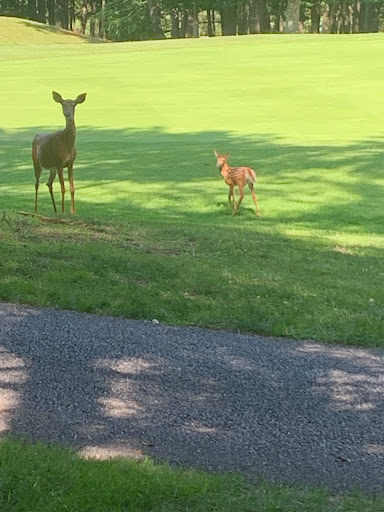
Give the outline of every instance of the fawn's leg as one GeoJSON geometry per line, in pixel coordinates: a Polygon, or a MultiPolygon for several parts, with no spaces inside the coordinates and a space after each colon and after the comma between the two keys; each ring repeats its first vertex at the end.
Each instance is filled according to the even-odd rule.
{"type": "Polygon", "coordinates": [[[235,215],[243,199],[244,195],[243,189],[243,185],[241,184],[238,185],[239,189],[239,196],[240,194],[239,203],[238,201],[237,206],[233,213],[233,215],[235,215]]]}
{"type": "Polygon", "coordinates": [[[236,206],[236,202],[235,191],[234,186],[230,186],[230,192],[233,198],[233,211],[232,215],[235,215],[237,209],[236,206]]]}
{"type": "Polygon", "coordinates": [[[75,189],[73,181],[73,161],[72,163],[68,165],[68,174],[70,186],[71,200],[71,214],[76,214],[75,205],[74,194],[75,196],[75,189]]]}
{"type": "Polygon", "coordinates": [[[254,191],[254,185],[253,183],[249,183],[249,187],[251,191],[252,197],[256,207],[256,215],[259,216],[260,216],[260,212],[259,211],[257,197],[254,191]]]}
{"type": "Polygon", "coordinates": [[[64,200],[65,196],[65,186],[63,174],[63,169],[61,168],[62,169],[58,169],[58,174],[61,187],[62,203],[62,213],[66,212],[65,211],[65,204],[64,200]]]}
{"type": "Polygon", "coordinates": [[[232,189],[230,187],[228,198],[228,205],[229,209],[232,209],[231,202],[232,193],[232,189]]]}
{"type": "Polygon", "coordinates": [[[34,160],[33,163],[34,163],[35,179],[35,207],[34,211],[37,212],[38,208],[38,192],[40,180],[41,173],[42,169],[38,162],[34,160]]]}
{"type": "Polygon", "coordinates": [[[55,203],[53,192],[53,182],[56,176],[57,171],[55,170],[57,169],[54,169],[50,170],[50,175],[48,180],[47,185],[49,189],[52,201],[53,206],[55,213],[57,213],[57,209],[55,203]]]}

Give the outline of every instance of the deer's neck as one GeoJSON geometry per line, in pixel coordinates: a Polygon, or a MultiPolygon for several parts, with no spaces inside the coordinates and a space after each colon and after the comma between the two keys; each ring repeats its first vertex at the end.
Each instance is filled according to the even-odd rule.
{"type": "Polygon", "coordinates": [[[73,146],[75,142],[76,136],[76,128],[74,120],[74,118],[66,118],[66,126],[62,133],[63,133],[64,138],[66,146],[69,148],[73,146]]]}

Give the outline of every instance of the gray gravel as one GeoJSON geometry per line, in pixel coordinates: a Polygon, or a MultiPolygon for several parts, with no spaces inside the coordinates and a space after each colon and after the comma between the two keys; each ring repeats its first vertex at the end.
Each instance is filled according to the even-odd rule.
{"type": "Polygon", "coordinates": [[[180,328],[122,319],[0,303],[0,430],[3,436],[8,433],[73,446],[82,453],[99,457],[118,455],[139,457],[145,455],[172,463],[215,471],[230,470],[274,481],[313,485],[326,484],[338,491],[358,486],[368,490],[382,490],[384,481],[384,351],[275,339],[195,328],[180,328]]]}

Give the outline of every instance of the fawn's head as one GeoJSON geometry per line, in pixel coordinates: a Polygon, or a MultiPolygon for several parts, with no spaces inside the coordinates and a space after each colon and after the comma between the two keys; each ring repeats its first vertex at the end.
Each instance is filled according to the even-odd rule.
{"type": "Polygon", "coordinates": [[[214,153],[217,159],[217,167],[221,170],[224,164],[226,163],[229,156],[229,152],[224,155],[219,154],[214,148],[214,153]]]}
{"type": "Polygon", "coordinates": [[[63,113],[66,118],[72,119],[74,118],[75,110],[76,105],[84,102],[86,98],[86,93],[81,94],[77,96],[78,97],[74,100],[64,100],[60,94],[54,91],[52,93],[54,101],[58,102],[62,105],[63,113]]]}

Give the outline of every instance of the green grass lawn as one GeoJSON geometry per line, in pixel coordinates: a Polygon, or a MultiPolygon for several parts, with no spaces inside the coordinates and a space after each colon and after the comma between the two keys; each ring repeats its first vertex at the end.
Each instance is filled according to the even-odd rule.
{"type": "MultiPolygon", "coordinates": [[[[327,36],[266,36],[110,44],[40,44],[39,33],[32,25],[33,45],[0,44],[1,82],[0,167],[0,300],[21,302],[167,322],[375,346],[384,344],[384,213],[383,64],[384,39],[383,35],[327,36]],[[18,210],[34,210],[34,176],[30,153],[32,137],[38,132],[63,128],[64,120],[60,107],[51,98],[52,89],[69,98],[87,91],[87,101],[76,109],[78,159],[75,165],[77,218],[84,225],[54,225],[17,215],[18,210]],[[257,191],[262,217],[256,218],[251,196],[247,191],[238,216],[233,218],[227,207],[228,189],[215,166],[214,150],[231,153],[229,165],[250,165],[258,174],[257,191]]],[[[43,182],[40,188],[40,214],[53,215],[49,192],[43,182]]],[[[56,200],[60,204],[59,182],[55,182],[56,200]]]]}
{"type": "Polygon", "coordinates": [[[274,485],[263,483],[256,485],[247,482],[238,475],[213,475],[197,471],[176,469],[163,465],[157,465],[147,460],[140,462],[125,460],[97,461],[80,459],[75,453],[52,446],[24,444],[19,442],[7,441],[0,444],[0,505],[2,512],[24,512],[28,511],[53,512],[213,512],[382,512],[384,505],[382,498],[365,497],[358,492],[336,497],[325,489],[308,489],[283,485],[274,485]]]}

